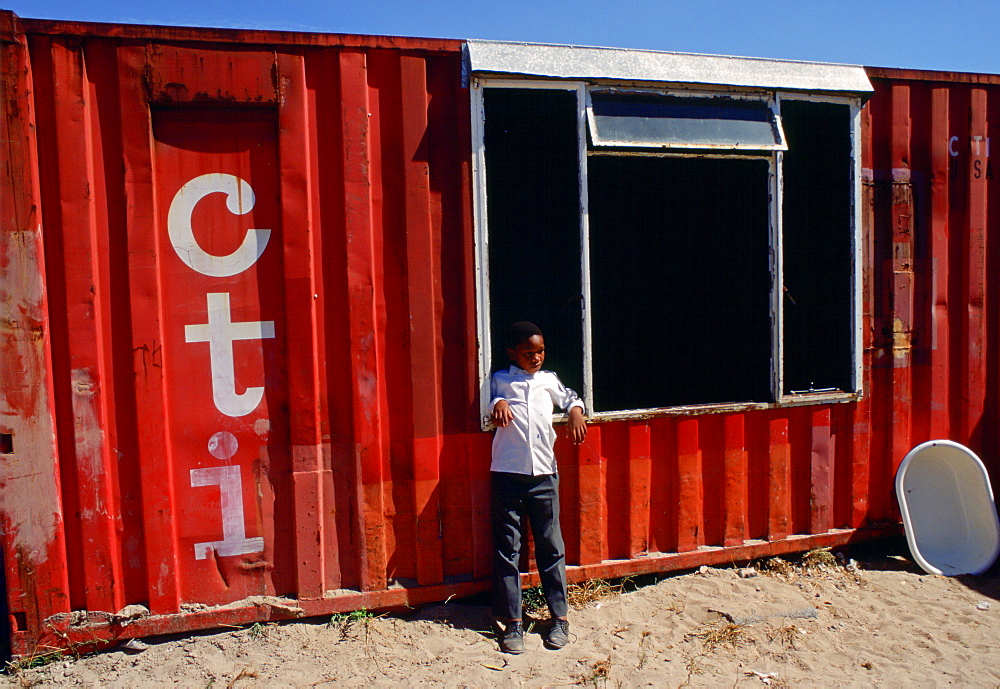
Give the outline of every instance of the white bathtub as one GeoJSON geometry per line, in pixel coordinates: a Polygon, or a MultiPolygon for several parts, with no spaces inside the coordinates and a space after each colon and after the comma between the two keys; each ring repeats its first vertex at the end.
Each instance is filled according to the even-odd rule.
{"type": "Polygon", "coordinates": [[[933,440],[917,446],[906,455],[896,474],[896,491],[909,548],[916,562],[928,573],[952,576],[963,574],[980,574],[991,567],[1000,552],[1000,527],[990,481],[984,465],[975,453],[958,443],[947,440],[933,440]]]}

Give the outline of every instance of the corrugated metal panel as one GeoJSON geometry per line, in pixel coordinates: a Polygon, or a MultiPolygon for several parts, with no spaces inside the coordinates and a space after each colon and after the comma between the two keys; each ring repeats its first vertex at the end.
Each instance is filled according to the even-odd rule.
{"type": "MultiPolygon", "coordinates": [[[[872,265],[874,274],[872,393],[873,415],[879,425],[891,429],[884,441],[893,459],[887,469],[893,472],[907,450],[928,438],[951,438],[972,447],[996,474],[998,380],[996,365],[998,283],[989,277],[996,272],[996,221],[1000,192],[990,154],[990,122],[1000,121],[1000,80],[995,76],[871,69],[876,92],[867,109],[866,130],[865,182],[870,205],[872,265]]],[[[878,508],[883,515],[889,509],[887,495],[878,508]]]]}
{"type": "Polygon", "coordinates": [[[461,84],[460,43],[406,39],[294,40],[290,36],[186,30],[132,29],[29,22],[20,33],[13,15],[4,14],[12,28],[5,43],[4,319],[3,474],[5,547],[15,652],[122,632],[113,614],[134,603],[149,609],[142,634],[262,618],[404,603],[411,597],[400,584],[432,586],[472,578],[474,545],[464,527],[479,487],[470,475],[466,435],[476,422],[454,423],[472,404],[467,333],[473,331],[468,273],[468,96],[461,84]]]}
{"type": "MultiPolygon", "coordinates": [[[[15,653],[66,644],[426,601],[488,588],[488,478],[490,436],[479,431],[468,93],[461,85],[460,43],[26,22],[21,33],[12,15],[2,12],[4,68],[0,430],[3,540],[15,653]],[[124,627],[114,613],[139,604],[152,613],[124,627]]],[[[865,398],[853,403],[680,415],[594,424],[585,445],[558,444],[570,576],[577,579],[676,569],[838,544],[899,530],[891,494],[893,470],[909,448],[927,438],[948,437],[969,445],[989,461],[997,449],[996,282],[987,278],[997,259],[988,225],[998,200],[983,138],[1000,115],[994,84],[917,80],[880,71],[864,116],[866,245],[864,266],[865,398]]]]}

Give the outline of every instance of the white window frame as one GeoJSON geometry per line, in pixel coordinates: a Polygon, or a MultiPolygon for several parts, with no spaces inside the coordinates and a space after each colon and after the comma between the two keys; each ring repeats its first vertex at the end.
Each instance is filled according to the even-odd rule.
{"type": "MultiPolygon", "coordinates": [[[[492,344],[489,297],[490,291],[486,180],[484,133],[485,118],[483,88],[528,88],[569,91],[577,93],[577,125],[578,159],[586,162],[586,111],[580,104],[586,102],[586,83],[579,81],[475,78],[470,85],[472,120],[472,150],[473,208],[475,227],[475,256],[479,378],[481,424],[484,430],[492,429],[489,404],[491,400],[490,375],[492,344]]],[[[583,304],[582,334],[584,370],[584,393],[582,397],[588,411],[592,411],[591,332],[589,311],[590,295],[589,217],[587,199],[586,164],[579,166],[580,245],[583,304]]]]}
{"type": "MultiPolygon", "coordinates": [[[[778,91],[774,96],[779,109],[782,100],[805,101],[849,106],[851,125],[851,148],[852,192],[850,201],[852,270],[852,304],[851,351],[852,355],[851,380],[852,391],[838,391],[801,394],[784,394],[782,341],[784,300],[780,298],[783,290],[779,289],[772,293],[772,307],[776,316],[775,343],[775,362],[773,360],[775,404],[770,406],[793,406],[808,404],[855,401],[864,397],[863,380],[863,299],[862,272],[863,250],[862,236],[861,123],[862,100],[858,97],[778,91]]],[[[772,247],[779,272],[783,266],[783,239],[780,208],[782,200],[781,156],[779,152],[778,179],[776,203],[779,210],[777,224],[778,234],[772,247]]],[[[783,285],[783,275],[778,274],[775,285],[783,285]]]]}
{"type": "MultiPolygon", "coordinates": [[[[577,134],[579,163],[580,247],[582,292],[583,398],[590,418],[604,420],[644,418],[655,415],[688,414],[693,410],[729,411],[855,401],[863,397],[863,361],[861,197],[861,110],[863,103],[860,97],[780,91],[757,93],[713,90],[642,87],[627,85],[591,84],[581,80],[495,78],[476,76],[470,82],[472,151],[472,176],[475,256],[476,316],[478,340],[478,376],[481,423],[483,430],[490,430],[490,373],[492,344],[490,314],[490,297],[488,212],[484,136],[484,88],[550,89],[575,92],[577,97],[577,134]],[[594,403],[590,300],[590,266],[587,155],[615,155],[610,151],[592,151],[588,149],[588,131],[592,111],[591,90],[606,91],[618,88],[623,92],[648,92],[697,97],[717,95],[767,100],[781,129],[782,144],[786,143],[780,116],[781,99],[848,105],[851,113],[852,196],[850,203],[852,262],[852,326],[851,330],[852,390],[786,395],[783,391],[783,306],[782,157],[785,146],[771,150],[753,150],[743,155],[727,154],[723,150],[696,155],[700,158],[752,157],[769,160],[769,252],[772,354],[770,364],[773,402],[712,403],[655,408],[594,412],[594,403]]],[[[683,151],[658,150],[630,155],[686,155],[683,151]]]]}

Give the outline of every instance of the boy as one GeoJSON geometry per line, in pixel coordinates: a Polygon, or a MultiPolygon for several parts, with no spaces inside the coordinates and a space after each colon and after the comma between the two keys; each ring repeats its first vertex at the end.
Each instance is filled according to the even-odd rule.
{"type": "Polygon", "coordinates": [[[553,450],[555,436],[552,421],[553,405],[568,411],[570,438],[578,444],[584,441],[587,431],[583,404],[574,392],[561,383],[554,372],[540,370],[545,357],[544,339],[538,327],[526,320],[511,325],[507,341],[507,355],[513,363],[508,370],[494,372],[491,382],[491,420],[497,428],[492,447],[491,482],[491,511],[494,549],[494,615],[505,623],[500,642],[504,651],[515,655],[524,651],[524,640],[519,562],[520,547],[525,528],[522,518],[528,517],[535,543],[536,561],[543,589],[553,620],[545,645],[556,650],[569,642],[566,596],[565,555],[559,522],[558,477],[553,450]]]}

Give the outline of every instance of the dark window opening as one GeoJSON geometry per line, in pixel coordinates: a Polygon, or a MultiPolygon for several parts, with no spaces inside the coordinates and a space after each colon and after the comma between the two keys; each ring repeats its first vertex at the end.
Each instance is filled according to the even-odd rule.
{"type": "Polygon", "coordinates": [[[768,160],[594,155],[588,157],[594,405],[600,411],[771,399],[770,370],[769,175],[768,160]]]}
{"type": "Polygon", "coordinates": [[[783,160],[783,266],[784,288],[783,319],[784,394],[824,390],[852,391],[852,306],[853,302],[851,220],[851,111],[847,105],[784,100],[780,109],[789,148],[783,160]]]}
{"type": "Polygon", "coordinates": [[[556,371],[564,383],[583,395],[582,295],[581,290],[579,153],[577,131],[577,101],[575,92],[558,90],[484,88],[485,125],[484,138],[488,224],[492,370],[509,366],[504,343],[507,326],[515,320],[530,320],[540,326],[546,340],[546,369],[556,371]]]}

